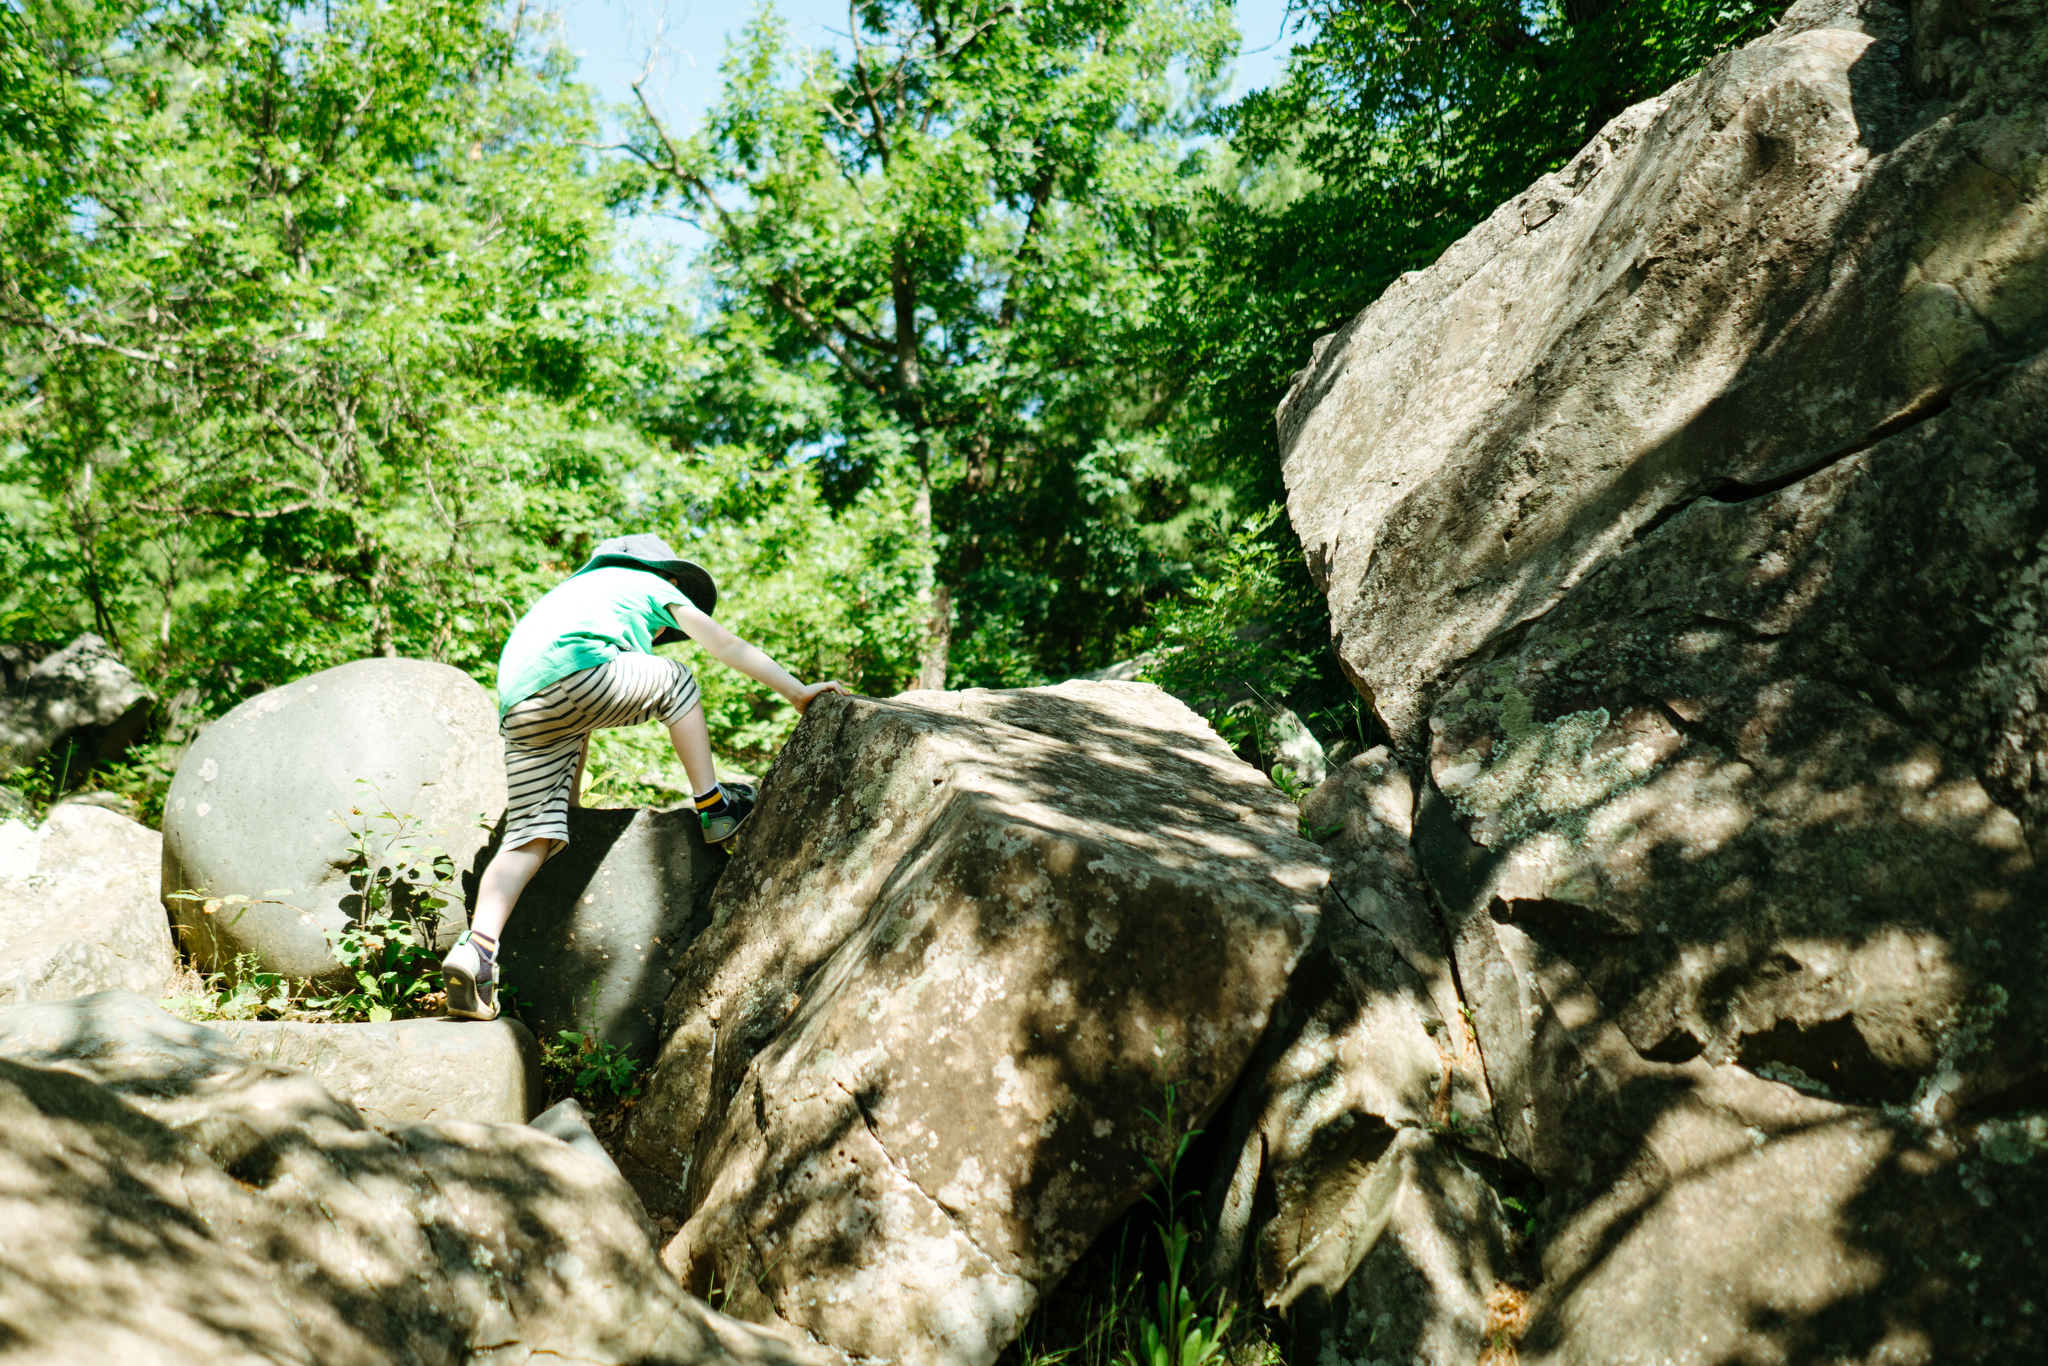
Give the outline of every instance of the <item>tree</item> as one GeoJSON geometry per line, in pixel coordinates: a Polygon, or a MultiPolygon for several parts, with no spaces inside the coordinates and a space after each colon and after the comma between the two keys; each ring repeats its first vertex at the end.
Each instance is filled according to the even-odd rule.
{"type": "Polygon", "coordinates": [[[815,433],[832,489],[882,486],[905,503],[928,568],[929,615],[916,681],[934,688],[955,677],[1028,682],[1044,664],[1106,653],[1145,589],[1168,572],[1152,525],[1179,510],[1191,495],[1160,441],[1176,391],[1140,361],[1133,339],[1185,234],[1185,140],[1213,96],[1234,36],[1221,0],[1070,0],[1028,7],[985,0],[855,0],[845,51],[794,51],[771,11],[762,9],[726,61],[726,93],[697,134],[679,138],[645,104],[630,149],[655,176],[658,193],[705,229],[718,328],[743,320],[785,366],[816,365],[834,389],[835,409],[815,433]]]}
{"type": "Polygon", "coordinates": [[[518,38],[478,4],[423,0],[335,6],[319,29],[286,4],[260,2],[147,10],[94,50],[77,48],[77,76],[98,81],[93,135],[77,144],[68,171],[84,198],[79,222],[58,224],[5,280],[10,368],[27,397],[10,426],[7,478],[20,492],[14,539],[46,588],[12,605],[46,621],[77,591],[96,630],[174,673],[188,655],[208,656],[228,693],[327,656],[398,651],[466,657],[464,622],[503,612],[508,575],[486,570],[484,551],[524,514],[533,487],[574,480],[586,407],[619,377],[617,334],[648,306],[609,271],[606,203],[579,167],[587,114],[554,65],[518,61],[518,38]],[[154,640],[136,639],[134,616],[154,598],[154,640]]]}
{"type": "MultiPolygon", "coordinates": [[[[1314,36],[1291,55],[1286,80],[1219,113],[1212,126],[1228,138],[1203,179],[1191,250],[1176,262],[1167,300],[1156,309],[1152,353],[1188,395],[1175,417],[1174,446],[1182,462],[1238,489],[1239,507],[1284,501],[1273,412],[1316,337],[1344,325],[1405,271],[1423,269],[1503,202],[1572,157],[1609,118],[1681,79],[1720,50],[1756,35],[1783,6],[1773,0],[1363,0],[1307,0],[1294,6],[1314,36]]],[[[1328,643],[1329,618],[1284,518],[1257,531],[1280,553],[1254,554],[1243,523],[1220,527],[1201,545],[1189,589],[1132,636],[1133,647],[1183,652],[1155,667],[1159,679],[1187,695],[1226,699],[1269,684],[1275,661],[1288,661],[1295,682],[1286,701],[1325,736],[1372,742],[1328,643]],[[1267,604],[1247,618],[1246,592],[1267,604]]],[[[1211,708],[1212,720],[1227,730],[1232,720],[1211,708]]]]}

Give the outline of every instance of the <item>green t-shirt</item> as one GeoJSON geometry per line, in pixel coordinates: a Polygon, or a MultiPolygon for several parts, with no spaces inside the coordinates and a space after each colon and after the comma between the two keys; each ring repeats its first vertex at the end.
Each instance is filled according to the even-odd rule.
{"type": "Polygon", "coordinates": [[[500,715],[560,679],[606,663],[626,651],[651,652],[655,634],[676,624],[669,607],[689,600],[667,580],[650,571],[612,565],[577,574],[543,596],[516,625],[501,655],[498,673],[500,715]]]}

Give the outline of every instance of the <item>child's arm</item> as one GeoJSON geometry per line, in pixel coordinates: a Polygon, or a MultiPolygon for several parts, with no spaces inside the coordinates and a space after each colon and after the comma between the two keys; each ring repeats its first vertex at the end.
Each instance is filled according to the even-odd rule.
{"type": "Polygon", "coordinates": [[[836,679],[803,685],[759,648],[745,641],[688,602],[672,605],[671,611],[679,627],[717,661],[771,688],[802,712],[817,695],[827,691],[847,693],[848,689],[836,679]]]}

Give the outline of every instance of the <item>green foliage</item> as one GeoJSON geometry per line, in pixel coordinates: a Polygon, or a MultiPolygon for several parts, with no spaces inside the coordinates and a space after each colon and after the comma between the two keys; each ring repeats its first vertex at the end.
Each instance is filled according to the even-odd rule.
{"type": "MultiPolygon", "coordinates": [[[[24,118],[0,124],[0,194],[14,194],[0,239],[0,360],[0,634],[48,638],[95,628],[166,695],[191,684],[214,715],[255,690],[364,654],[399,653],[453,663],[488,681],[506,633],[528,604],[574,569],[598,539],[630,529],[661,532],[722,578],[730,623],[800,670],[821,662],[886,683],[914,667],[916,570],[901,563],[901,518],[860,501],[830,507],[800,459],[766,458],[719,435],[734,416],[811,402],[730,328],[712,342],[613,243],[611,211],[629,187],[586,149],[595,122],[566,56],[515,8],[480,0],[342,0],[310,14],[285,0],[178,1],[158,8],[6,10],[0,100],[24,118]]],[[[754,754],[772,747],[794,718],[721,682],[708,708],[721,746],[754,754]]]]}
{"type": "Polygon", "coordinates": [[[542,1066],[552,1099],[571,1096],[591,1110],[600,1111],[637,1099],[641,1091],[639,1078],[644,1066],[624,1049],[598,1039],[594,1032],[561,1030],[556,1041],[542,1040],[542,1066]]]}
{"type": "Polygon", "coordinates": [[[354,894],[342,903],[352,918],[342,930],[323,930],[337,961],[347,970],[351,984],[328,994],[306,999],[306,1007],[337,1019],[380,1022],[415,1013],[438,986],[439,958],[433,943],[433,926],[443,911],[460,902],[454,858],[434,840],[446,832],[429,831],[413,813],[394,811],[372,782],[358,778],[366,803],[332,818],[348,832],[349,882],[354,894]]]}
{"type": "MultiPolygon", "coordinates": [[[[329,819],[345,829],[353,903],[343,905],[362,921],[382,920],[395,914],[410,917],[438,914],[459,898],[456,889],[457,870],[450,853],[432,840],[446,835],[446,831],[429,831],[414,813],[393,811],[372,780],[357,778],[370,811],[353,805],[346,817],[336,814],[329,819]]],[[[477,824],[488,828],[489,813],[478,813],[477,824]]]]}
{"type": "Polygon", "coordinates": [[[419,1014],[422,1006],[438,985],[440,955],[434,950],[430,930],[413,917],[374,915],[352,921],[340,931],[324,930],[337,960],[348,970],[351,980],[347,987],[305,999],[305,1007],[338,1021],[386,1022],[398,1016],[419,1014]]]}
{"type": "Polygon", "coordinates": [[[286,1017],[298,1012],[298,993],[286,977],[262,970],[252,954],[237,955],[229,972],[201,976],[197,990],[164,1000],[165,1007],[183,1018],[197,1022],[212,1020],[249,1020],[286,1017]]]}
{"type": "Polygon", "coordinates": [[[1156,1286],[1152,1315],[1134,1318],[1135,1344],[1126,1347],[1119,1359],[1123,1366],[1205,1366],[1227,1358],[1226,1342],[1236,1310],[1219,1292],[1213,1312],[1204,1313],[1191,1285],[1186,1260],[1195,1237],[1182,1216],[1182,1205],[1194,1194],[1178,1188],[1180,1163],[1200,1130],[1182,1129],[1177,1107],[1179,1086],[1170,1073],[1175,1054],[1164,1052],[1164,1035],[1161,1031],[1159,1085],[1162,1099],[1159,1110],[1144,1110],[1157,1132],[1159,1156],[1147,1155],[1145,1161],[1157,1184],[1145,1197],[1156,1213],[1155,1231],[1165,1258],[1165,1274],[1156,1286]]]}
{"type": "Polygon", "coordinates": [[[1203,545],[1207,564],[1192,576],[1178,595],[1160,601],[1140,628],[1127,635],[1123,647],[1141,660],[1141,676],[1182,698],[1234,746],[1250,744],[1263,752],[1267,708],[1308,692],[1329,667],[1326,609],[1305,573],[1275,505],[1251,517],[1212,524],[1203,545]]]}
{"type": "Polygon", "coordinates": [[[508,551],[537,502],[555,539],[610,508],[554,495],[633,440],[601,417],[632,365],[628,336],[659,310],[609,266],[603,186],[578,172],[589,114],[553,55],[529,53],[479,5],[430,0],[336,5],[313,26],[280,0],[245,0],[222,7],[174,4],[95,28],[53,9],[35,25],[36,50],[64,58],[73,87],[92,90],[93,137],[74,140],[61,171],[83,208],[51,217],[0,285],[14,395],[1,429],[8,543],[24,571],[5,608],[50,627],[93,626],[159,679],[195,682],[217,702],[323,664],[389,649],[472,664],[538,566],[508,551]]]}
{"type": "Polygon", "coordinates": [[[734,435],[771,450],[815,452],[824,492],[837,504],[866,495],[899,536],[884,587],[918,605],[911,669],[890,682],[1022,683],[1097,663],[1171,569],[1171,520],[1194,495],[1187,473],[1158,437],[1176,395],[1159,375],[1136,363],[1135,326],[1151,312],[1166,260],[1181,248],[1189,200],[1185,143],[1217,91],[1231,38],[1227,5],[1077,0],[1023,7],[982,0],[867,0],[851,8],[849,49],[796,47],[772,12],[762,9],[725,61],[723,95],[694,136],[680,139],[643,113],[633,145],[647,171],[647,192],[706,229],[708,336],[730,353],[753,348],[784,371],[804,400],[738,412],[734,435]]]}

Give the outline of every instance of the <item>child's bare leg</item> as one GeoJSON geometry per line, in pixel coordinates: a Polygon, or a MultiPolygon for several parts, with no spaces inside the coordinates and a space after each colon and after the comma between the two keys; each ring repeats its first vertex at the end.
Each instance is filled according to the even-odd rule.
{"type": "Polygon", "coordinates": [[[480,879],[476,908],[471,923],[472,931],[495,944],[521,894],[540,868],[555,840],[539,838],[527,842],[515,849],[500,849],[487,866],[480,879]]]}
{"type": "Polygon", "coordinates": [[[702,794],[711,790],[717,783],[715,766],[708,738],[708,728],[701,705],[692,707],[688,713],[668,727],[673,747],[689,778],[693,794],[702,794]]]}

